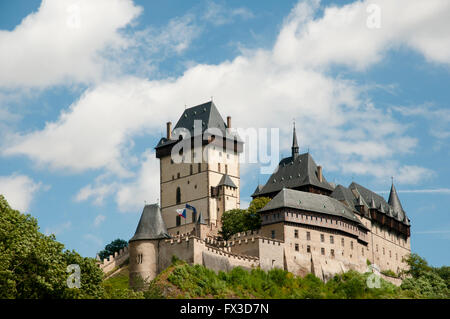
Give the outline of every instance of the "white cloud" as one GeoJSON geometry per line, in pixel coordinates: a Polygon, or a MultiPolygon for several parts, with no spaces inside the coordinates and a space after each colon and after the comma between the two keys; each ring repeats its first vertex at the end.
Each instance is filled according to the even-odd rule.
{"type": "Polygon", "coordinates": [[[99,214],[101,215],[96,216],[95,220],[94,218],[94,223],[93,223],[95,227],[97,227],[101,224],[106,220],[106,216],[99,214]]]}
{"type": "Polygon", "coordinates": [[[140,209],[144,206],[144,202],[151,203],[157,202],[160,196],[159,189],[159,161],[155,156],[154,152],[147,151],[144,155],[142,163],[139,171],[136,180],[129,183],[126,183],[119,186],[117,193],[116,201],[120,210],[124,212],[127,211],[135,211],[140,209]]]}
{"type": "Polygon", "coordinates": [[[125,212],[133,212],[142,208],[145,202],[150,203],[156,202],[159,198],[159,162],[156,158],[154,152],[146,151],[142,156],[139,169],[132,180],[122,181],[112,181],[107,178],[102,179],[98,181],[93,185],[87,185],[79,191],[76,197],[77,201],[93,200],[94,204],[102,203],[105,196],[114,196],[120,211],[125,212]]]}
{"type": "MultiPolygon", "coordinates": [[[[383,22],[381,30],[369,30],[365,25],[367,2],[358,2],[342,7],[327,8],[323,17],[313,19],[318,6],[302,2],[291,13],[281,30],[273,50],[255,50],[247,51],[233,60],[214,65],[199,64],[189,67],[181,77],[151,81],[143,78],[129,77],[103,83],[91,88],[54,122],[47,123],[44,129],[9,138],[4,145],[3,155],[26,155],[42,165],[79,172],[91,169],[105,170],[122,178],[134,176],[128,166],[137,160],[130,155],[134,137],[143,134],[159,135],[167,120],[177,121],[185,105],[193,105],[204,102],[212,95],[223,115],[232,115],[234,127],[281,127],[281,151],[290,148],[291,120],[295,116],[302,152],[308,144],[330,170],[369,175],[382,179],[394,175],[400,183],[416,183],[432,174],[429,169],[411,165],[401,165],[394,157],[413,152],[418,140],[405,134],[407,127],[396,120],[389,113],[374,105],[367,97],[366,87],[360,87],[353,81],[340,77],[335,78],[313,66],[322,66],[332,63],[350,64],[362,68],[377,62],[387,49],[392,48],[393,38],[407,44],[418,33],[418,41],[427,34],[424,25],[432,22],[438,29],[432,39],[438,37],[445,42],[448,29],[443,30],[442,13],[448,9],[444,1],[408,1],[408,9],[380,0],[383,22]],[[393,16],[398,16],[394,23],[393,16]]],[[[118,205],[123,210],[130,206],[131,200],[141,205],[143,200],[151,201],[152,192],[139,193],[143,187],[155,187],[159,184],[139,180],[119,190],[119,184],[112,186],[113,191],[101,183],[84,188],[78,195],[79,201],[94,197],[99,204],[104,196],[118,192],[118,205]],[[134,191],[140,195],[133,199],[134,191]]],[[[157,165],[149,164],[147,168],[157,174],[157,165]]],[[[418,50],[429,58],[436,55],[418,50]]]]}
{"type": "Polygon", "coordinates": [[[42,184],[34,181],[27,176],[23,175],[14,174],[9,176],[0,176],[0,194],[4,195],[4,196],[12,208],[20,211],[24,213],[28,211],[31,202],[36,192],[41,188],[42,184]]]}
{"type": "Polygon", "coordinates": [[[140,14],[141,8],[134,5],[131,0],[48,0],[42,2],[37,12],[30,14],[12,31],[0,31],[0,87],[44,87],[55,84],[75,82],[89,83],[101,79],[104,72],[109,72],[108,64],[102,56],[102,51],[127,47],[127,40],[120,34],[119,30],[127,25],[140,14]]]}
{"type": "Polygon", "coordinates": [[[301,64],[307,67],[321,67],[333,64],[341,64],[358,69],[364,69],[381,60],[389,50],[406,47],[414,49],[423,55],[428,61],[450,64],[450,3],[445,0],[432,0],[428,1],[416,0],[371,0],[354,2],[341,7],[333,6],[326,7],[322,17],[314,18],[320,3],[318,0],[300,2],[288,17],[275,45],[274,52],[278,62],[286,65],[301,64]],[[374,13],[374,4],[379,12],[380,21],[379,28],[370,23],[374,13]]]}

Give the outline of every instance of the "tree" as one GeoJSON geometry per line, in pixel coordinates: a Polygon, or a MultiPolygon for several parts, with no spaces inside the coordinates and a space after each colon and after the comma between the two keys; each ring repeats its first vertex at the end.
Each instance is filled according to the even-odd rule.
{"type": "Polygon", "coordinates": [[[221,220],[222,224],[222,228],[220,232],[221,236],[226,240],[230,238],[234,234],[243,231],[247,229],[246,224],[247,223],[246,210],[238,209],[233,209],[225,212],[222,216],[221,220]]]}
{"type": "Polygon", "coordinates": [[[432,269],[428,264],[426,260],[419,256],[418,254],[412,253],[407,257],[402,260],[408,265],[408,269],[403,271],[402,274],[404,274],[414,277],[412,278],[417,278],[424,274],[425,273],[431,271],[432,269]]]}
{"type": "Polygon", "coordinates": [[[261,216],[259,212],[261,209],[265,207],[268,202],[270,202],[271,199],[267,197],[259,197],[252,200],[247,210],[248,215],[247,218],[247,225],[249,230],[256,230],[261,228],[261,216]]]}
{"type": "Polygon", "coordinates": [[[104,250],[100,251],[98,254],[101,260],[102,260],[109,257],[110,255],[114,255],[115,252],[118,252],[123,248],[128,246],[128,242],[122,239],[119,239],[119,238],[114,240],[110,243],[105,246],[104,250]]]}
{"type": "Polygon", "coordinates": [[[37,220],[29,215],[25,215],[11,208],[4,197],[0,194],[0,298],[78,298],[101,297],[103,288],[99,286],[104,273],[97,267],[94,258],[84,258],[73,252],[64,251],[64,245],[56,241],[54,235],[47,236],[39,232],[37,220]],[[66,271],[69,264],[79,264],[81,272],[81,288],[68,288],[67,281],[69,275],[66,271]]]}
{"type": "Polygon", "coordinates": [[[265,197],[259,197],[261,198],[256,198],[250,203],[249,208],[245,210],[241,209],[235,209],[227,211],[223,214],[221,219],[222,225],[222,229],[220,233],[225,240],[229,239],[233,234],[249,230],[255,230],[260,229],[261,225],[261,217],[259,211],[272,199],[265,197]]]}

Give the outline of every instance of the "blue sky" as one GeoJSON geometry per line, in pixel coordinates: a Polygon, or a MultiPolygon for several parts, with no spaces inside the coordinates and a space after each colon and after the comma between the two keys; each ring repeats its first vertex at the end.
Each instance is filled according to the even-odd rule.
{"type": "MultiPolygon", "coordinates": [[[[186,105],[193,106],[209,100],[211,95],[223,116],[232,115],[234,127],[280,127],[280,156],[289,154],[292,121],[295,117],[301,153],[309,150],[329,181],[348,186],[353,180],[387,197],[393,175],[402,204],[412,222],[412,249],[436,266],[450,264],[450,167],[450,90],[450,4],[446,1],[257,1],[92,1],[28,1],[0,2],[0,189],[12,206],[36,217],[43,233],[54,233],[59,241],[87,256],[93,256],[115,237],[129,239],[133,234],[145,201],[156,202],[159,191],[159,171],[153,148],[165,130],[165,121],[176,122],[186,105]]],[[[242,165],[241,199],[244,207],[258,182],[263,183],[269,176],[259,174],[259,164],[242,165]]]]}

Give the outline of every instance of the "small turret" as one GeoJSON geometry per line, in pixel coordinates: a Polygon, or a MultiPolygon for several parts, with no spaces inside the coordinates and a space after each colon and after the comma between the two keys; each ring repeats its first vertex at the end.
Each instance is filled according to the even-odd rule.
{"type": "Polygon", "coordinates": [[[293,135],[292,152],[292,159],[295,160],[298,156],[299,152],[299,148],[297,140],[295,124],[295,122],[294,121],[293,131],[293,135]]]}

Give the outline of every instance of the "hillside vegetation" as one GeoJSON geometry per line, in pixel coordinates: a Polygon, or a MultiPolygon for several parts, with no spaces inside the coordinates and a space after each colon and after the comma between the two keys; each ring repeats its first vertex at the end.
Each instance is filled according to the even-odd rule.
{"type": "Polygon", "coordinates": [[[200,265],[190,265],[174,258],[172,264],[152,281],[148,287],[133,291],[128,288],[128,268],[126,264],[107,279],[96,263],[95,259],[81,256],[74,251],[65,250],[64,245],[58,242],[53,235],[47,236],[41,233],[36,219],[29,215],[25,215],[10,207],[4,197],[0,195],[0,298],[116,298],[120,299],[125,298],[449,298],[450,267],[432,268],[424,259],[414,254],[407,260],[411,270],[402,275],[407,276],[400,288],[382,280],[380,288],[368,288],[366,281],[369,274],[362,274],[355,272],[348,272],[334,277],[326,283],[311,274],[301,278],[279,268],[266,272],[259,269],[247,271],[237,267],[227,273],[222,272],[216,273],[200,265]],[[74,264],[80,266],[80,288],[69,288],[70,276],[67,266],[74,264]]]}

